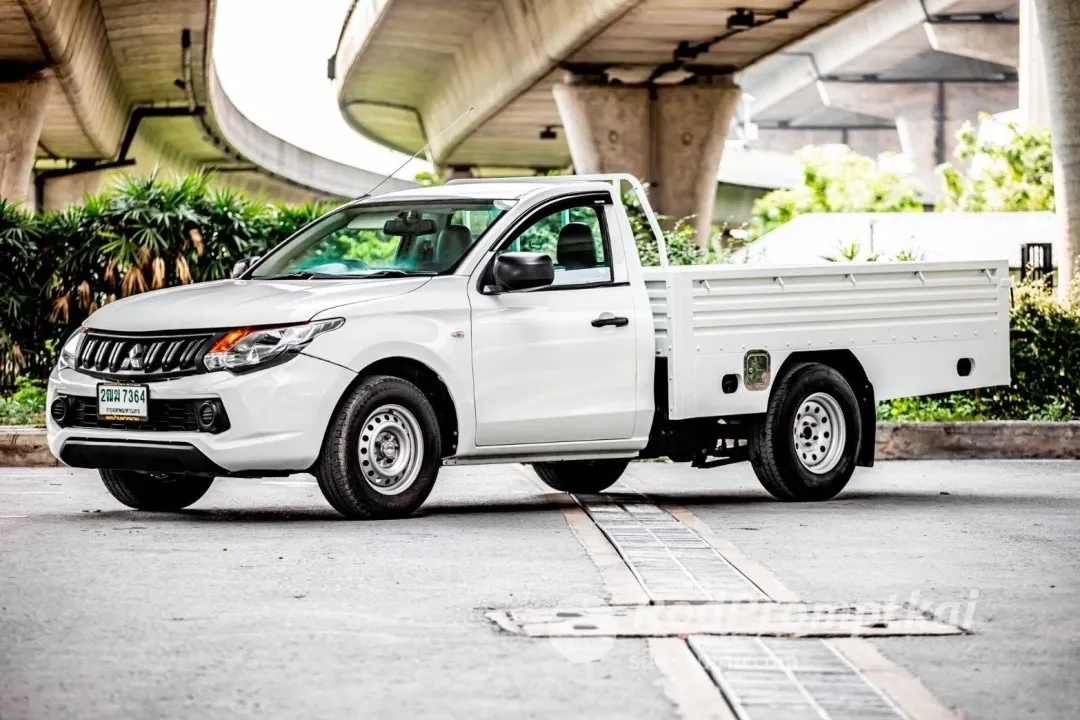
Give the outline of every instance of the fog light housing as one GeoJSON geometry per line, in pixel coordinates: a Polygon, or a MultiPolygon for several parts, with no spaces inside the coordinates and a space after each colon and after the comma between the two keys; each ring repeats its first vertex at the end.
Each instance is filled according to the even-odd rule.
{"type": "Polygon", "coordinates": [[[197,406],[196,411],[196,418],[199,429],[206,432],[213,431],[218,420],[219,412],[217,403],[213,401],[204,401],[197,406]]]}
{"type": "Polygon", "coordinates": [[[66,419],[68,411],[68,404],[66,398],[61,396],[54,399],[50,406],[50,416],[57,424],[62,425],[66,419]]]}

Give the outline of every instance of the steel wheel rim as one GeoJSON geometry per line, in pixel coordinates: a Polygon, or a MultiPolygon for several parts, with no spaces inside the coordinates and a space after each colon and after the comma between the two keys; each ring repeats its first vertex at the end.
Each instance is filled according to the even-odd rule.
{"type": "Polygon", "coordinates": [[[846,423],[842,409],[838,401],[828,393],[818,392],[810,395],[802,401],[796,414],[793,426],[793,434],[796,457],[802,466],[811,473],[821,475],[829,472],[837,466],[842,458],[846,441],[846,423]]]}
{"type": "Polygon", "coordinates": [[[384,495],[397,495],[411,487],[420,473],[424,454],[423,434],[419,423],[413,414],[401,405],[382,405],[368,416],[360,430],[358,453],[361,474],[372,489],[384,495]]]}

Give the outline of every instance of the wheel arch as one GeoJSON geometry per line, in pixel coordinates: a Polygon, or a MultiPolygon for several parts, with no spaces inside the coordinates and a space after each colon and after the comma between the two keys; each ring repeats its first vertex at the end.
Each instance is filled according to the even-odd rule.
{"type": "Polygon", "coordinates": [[[818,363],[832,368],[844,376],[855,394],[859,404],[861,431],[860,445],[856,459],[856,466],[872,467],[874,463],[876,442],[876,402],[873,386],[858,358],[849,350],[840,350],[802,351],[791,353],[774,375],[773,387],[798,364],[809,363],[818,363]]]}
{"type": "Polygon", "coordinates": [[[456,453],[459,435],[459,424],[456,404],[447,384],[435,370],[422,361],[406,356],[390,356],[373,361],[360,370],[342,395],[335,412],[353,389],[369,377],[382,375],[400,378],[417,386],[431,402],[436,414],[442,440],[440,455],[445,458],[456,453]]]}

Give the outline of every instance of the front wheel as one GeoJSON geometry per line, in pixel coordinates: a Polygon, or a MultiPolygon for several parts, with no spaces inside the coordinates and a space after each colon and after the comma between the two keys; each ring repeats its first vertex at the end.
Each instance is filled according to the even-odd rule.
{"type": "Polygon", "coordinates": [[[171,473],[156,473],[103,469],[98,472],[105,486],[112,496],[125,505],[138,510],[166,512],[177,511],[187,507],[201,498],[208,490],[214,479],[205,477],[171,473]]]}
{"type": "Polygon", "coordinates": [[[569,493],[598,493],[608,488],[620,478],[629,463],[629,459],[608,459],[606,460],[592,460],[533,463],[533,468],[542,481],[550,487],[556,490],[569,493]]]}
{"type": "Polygon", "coordinates": [[[415,385],[399,378],[388,376],[373,376],[366,379],[350,391],[330,423],[315,471],[320,488],[328,502],[344,516],[355,519],[370,519],[407,516],[419,508],[431,492],[441,465],[441,435],[435,412],[427,398],[415,385]]]}
{"type": "Polygon", "coordinates": [[[775,387],[765,414],[759,417],[751,428],[749,452],[751,464],[762,486],[776,498],[786,501],[821,501],[831,499],[844,488],[854,471],[862,430],[858,402],[847,380],[836,370],[820,363],[803,363],[792,368],[775,387]]]}

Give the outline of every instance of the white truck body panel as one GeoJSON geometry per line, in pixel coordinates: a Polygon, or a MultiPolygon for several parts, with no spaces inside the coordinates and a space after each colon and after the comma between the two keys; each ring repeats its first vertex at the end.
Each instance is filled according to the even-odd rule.
{"type": "MultiPolygon", "coordinates": [[[[773,379],[793,352],[849,350],[861,364],[878,400],[1009,383],[1008,330],[1009,280],[1005,261],[930,263],[844,263],[809,266],[733,266],[667,267],[664,240],[639,183],[628,175],[479,182],[413,190],[363,200],[358,204],[482,197],[506,202],[507,210],[447,273],[421,278],[231,280],[150,293],[105,306],[85,322],[89,331],[137,334],[342,319],[340,327],[317,337],[289,362],[239,375],[224,370],[149,382],[153,399],[220,398],[234,423],[221,434],[64,426],[47,417],[51,449],[58,455],[70,440],[127,443],[171,441],[189,443],[228,472],[305,470],[315,462],[340,398],[377,363],[417,362],[436,375],[452,401],[457,433],[455,454],[442,460],[448,464],[517,461],[531,462],[632,456],[646,448],[657,421],[738,416],[764,412],[773,385],[752,391],[741,382],[747,350],[768,351],[773,379]],[[552,203],[597,192],[610,194],[611,203],[599,202],[610,249],[611,281],[582,286],[512,291],[490,290],[480,282],[501,244],[552,203]],[[628,183],[640,199],[657,240],[663,268],[641,268],[619,184],[628,183]],[[653,408],[657,365],[667,367],[667,418],[653,408]],[[721,380],[732,373],[741,379],[735,392],[723,392],[721,380]],[[963,378],[956,370],[959,358],[972,359],[974,372],[963,378]],[[617,327],[595,322],[602,319],[626,320],[617,327]]],[[[63,366],[52,374],[48,396],[93,396],[102,376],[63,366]]]]}
{"type": "Polygon", "coordinates": [[[644,274],[652,309],[657,355],[667,358],[670,418],[674,419],[764,412],[770,388],[747,390],[743,381],[745,352],[753,350],[769,351],[773,375],[795,351],[850,350],[861,363],[879,400],[1009,383],[1009,280],[1006,260],[939,263],[832,263],[814,266],[699,266],[644,269],[644,274]],[[728,373],[740,376],[739,390],[727,395],[720,390],[721,378],[728,373]],[[959,358],[973,359],[973,371],[965,378],[957,374],[959,358]]]}

